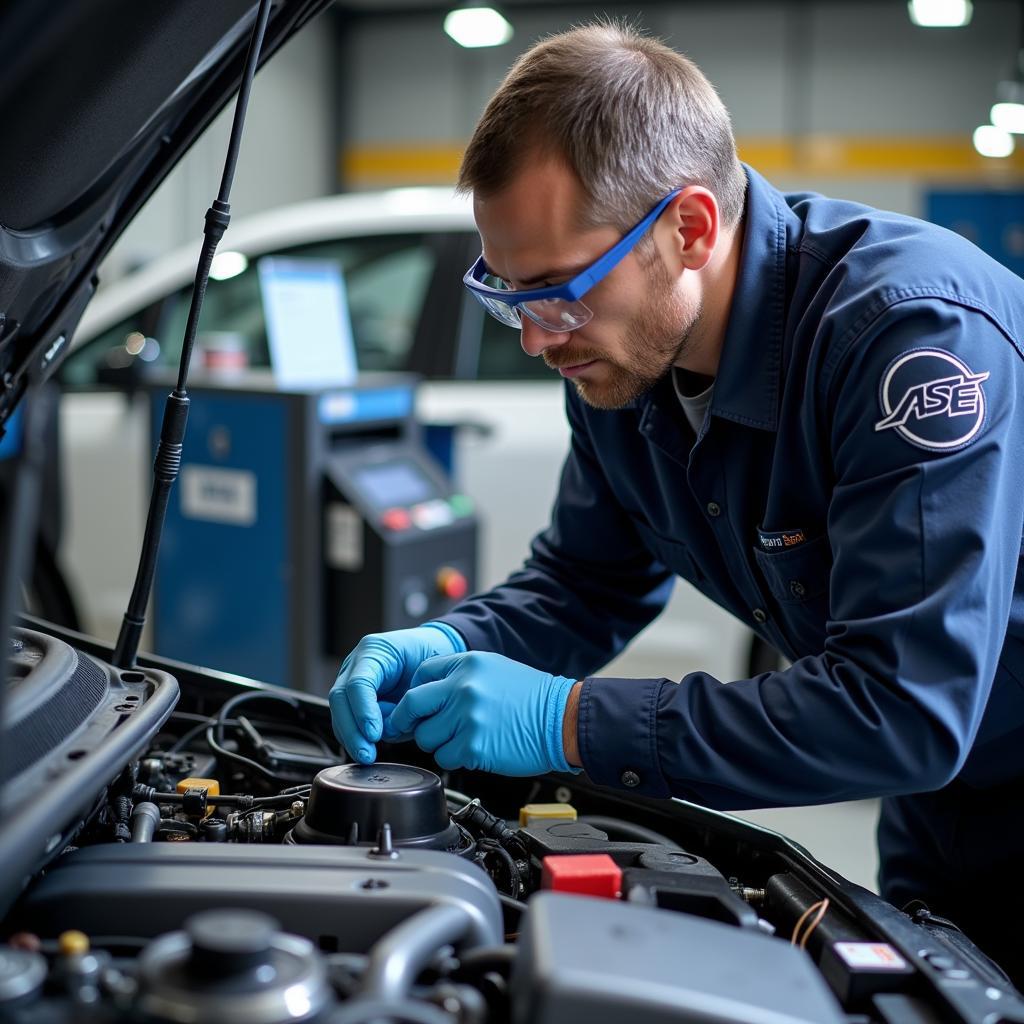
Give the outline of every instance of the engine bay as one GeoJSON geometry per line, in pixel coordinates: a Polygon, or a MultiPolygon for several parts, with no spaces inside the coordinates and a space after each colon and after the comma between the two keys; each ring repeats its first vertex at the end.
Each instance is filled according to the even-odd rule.
{"type": "Polygon", "coordinates": [[[777,833],[680,801],[632,800],[572,776],[512,779],[467,772],[441,773],[411,744],[383,748],[387,762],[348,764],[336,746],[323,700],[173,665],[118,672],[87,648],[35,630],[18,630],[8,698],[15,727],[5,756],[18,768],[4,802],[5,898],[0,947],[0,1019],[27,1024],[54,1021],[411,1021],[481,1024],[494,1021],[847,1021],[976,1020],[1024,1020],[1024,1003],[998,970],[956,928],[918,908],[902,912],[836,875],[777,833]],[[44,720],[61,726],[44,735],[31,722],[44,720]]]}

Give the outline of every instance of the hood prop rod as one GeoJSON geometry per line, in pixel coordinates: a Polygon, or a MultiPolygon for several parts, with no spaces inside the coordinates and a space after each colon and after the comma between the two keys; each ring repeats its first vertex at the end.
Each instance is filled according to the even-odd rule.
{"type": "Polygon", "coordinates": [[[189,367],[212,262],[218,245],[230,221],[229,197],[237,162],[248,101],[269,16],[271,0],[261,0],[250,40],[243,77],[239,89],[225,163],[218,195],[206,213],[203,243],[195,277],[180,361],[177,385],[167,398],[154,465],[154,480],[136,578],[117,641],[112,661],[114,666],[125,669],[134,667],[155,572],[157,558],[171,490],[180,470],[190,400],[186,388],[189,367]]]}

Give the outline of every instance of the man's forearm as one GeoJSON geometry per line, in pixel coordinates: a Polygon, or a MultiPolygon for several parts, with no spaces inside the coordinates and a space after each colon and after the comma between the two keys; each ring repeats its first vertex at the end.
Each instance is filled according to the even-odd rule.
{"type": "Polygon", "coordinates": [[[577,681],[570,691],[566,704],[563,720],[562,737],[564,753],[567,762],[574,767],[582,767],[582,762],[580,758],[577,733],[580,693],[583,685],[582,681],[577,681]]]}

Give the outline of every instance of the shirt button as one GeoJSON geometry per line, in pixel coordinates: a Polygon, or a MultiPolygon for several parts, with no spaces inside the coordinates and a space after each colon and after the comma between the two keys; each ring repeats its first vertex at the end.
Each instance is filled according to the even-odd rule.
{"type": "Polygon", "coordinates": [[[706,509],[708,515],[713,518],[717,518],[721,513],[721,508],[717,502],[707,502],[706,509]]]}
{"type": "Polygon", "coordinates": [[[640,783],[640,777],[635,771],[627,770],[621,775],[621,781],[624,786],[632,788],[638,786],[640,783]]]}
{"type": "Polygon", "coordinates": [[[764,624],[767,620],[767,615],[763,609],[759,608],[755,608],[752,613],[754,620],[759,624],[764,624]]]}
{"type": "Polygon", "coordinates": [[[803,597],[806,593],[806,589],[803,583],[798,580],[792,580],[789,584],[789,588],[792,595],[799,598],[803,597]]]}

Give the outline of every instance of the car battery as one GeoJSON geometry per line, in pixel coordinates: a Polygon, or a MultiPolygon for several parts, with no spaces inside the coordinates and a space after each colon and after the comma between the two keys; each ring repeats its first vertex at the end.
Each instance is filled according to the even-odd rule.
{"type": "MultiPolygon", "coordinates": [[[[179,480],[170,498],[152,599],[155,652],[312,693],[326,693],[344,656],[366,632],[410,627],[442,613],[476,587],[478,523],[470,499],[455,492],[447,475],[427,451],[414,415],[415,379],[406,375],[365,376],[356,385],[318,390],[280,391],[265,375],[254,373],[228,379],[198,378],[190,388],[192,400],[179,480]]],[[[152,437],[157,438],[167,388],[152,388],[152,437]]]]}

